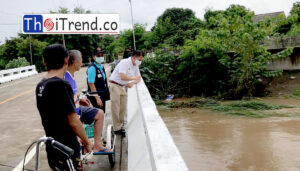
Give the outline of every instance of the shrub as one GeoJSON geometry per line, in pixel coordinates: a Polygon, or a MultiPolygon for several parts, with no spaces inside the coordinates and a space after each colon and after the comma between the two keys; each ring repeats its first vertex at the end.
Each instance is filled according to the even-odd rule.
{"type": "Polygon", "coordinates": [[[26,57],[19,57],[16,59],[12,59],[14,60],[9,61],[5,68],[7,69],[16,68],[27,66],[31,65],[30,64],[25,58],[26,57]]]}

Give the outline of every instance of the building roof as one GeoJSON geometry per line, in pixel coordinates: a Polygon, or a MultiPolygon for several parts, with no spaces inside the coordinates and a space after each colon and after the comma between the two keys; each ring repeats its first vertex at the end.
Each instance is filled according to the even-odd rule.
{"type": "Polygon", "coordinates": [[[268,16],[271,18],[274,18],[281,14],[283,14],[285,17],[285,15],[284,11],[280,11],[280,12],[267,13],[263,14],[259,14],[254,16],[254,22],[257,22],[263,19],[268,16]]]}

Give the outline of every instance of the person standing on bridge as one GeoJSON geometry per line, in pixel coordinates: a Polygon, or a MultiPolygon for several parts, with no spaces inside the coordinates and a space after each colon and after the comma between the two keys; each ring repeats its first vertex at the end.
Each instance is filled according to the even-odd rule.
{"type": "Polygon", "coordinates": [[[141,79],[141,75],[139,69],[139,65],[141,64],[144,55],[142,51],[136,50],[138,51],[134,51],[132,56],[128,58],[124,59],[122,59],[116,67],[111,75],[110,79],[111,109],[113,124],[113,128],[116,134],[120,134],[124,136],[125,134],[125,130],[123,127],[123,122],[126,111],[127,101],[127,94],[125,90],[125,87],[131,88],[134,84],[138,83],[141,79]]]}
{"type": "Polygon", "coordinates": [[[76,112],[80,117],[80,119],[83,123],[88,124],[92,124],[94,121],[94,141],[95,139],[94,146],[94,152],[98,152],[103,153],[112,152],[111,149],[107,149],[102,145],[101,140],[101,135],[103,127],[104,115],[104,114],[103,110],[95,108],[89,107],[90,103],[88,99],[87,98],[79,99],[78,100],[77,89],[77,85],[75,80],[74,77],[75,72],[79,71],[81,67],[82,63],[82,55],[80,51],[76,50],[70,50],[69,53],[69,59],[67,71],[64,77],[70,84],[73,90],[75,104],[83,104],[77,108],[76,107],[76,112]]]}
{"type": "Polygon", "coordinates": [[[123,59],[125,59],[129,57],[130,55],[131,49],[130,48],[126,48],[124,51],[123,55],[123,59]]]}
{"type": "MultiPolygon", "coordinates": [[[[67,69],[69,59],[67,50],[61,45],[57,44],[53,44],[46,47],[43,52],[44,62],[47,68],[47,75],[38,84],[36,88],[36,95],[37,107],[39,111],[44,129],[47,137],[51,137],[74,150],[74,153],[71,157],[75,166],[78,167],[78,160],[80,153],[80,146],[76,136],[81,138],[83,144],[87,152],[91,152],[93,146],[86,135],[85,130],[76,112],[74,100],[74,95],[71,87],[69,83],[63,79],[67,69]]],[[[48,146],[46,148],[49,166],[54,170],[68,170],[67,163],[61,152],[48,146]]]]}
{"type": "Polygon", "coordinates": [[[88,67],[87,72],[87,81],[88,91],[91,92],[97,92],[100,97],[96,96],[92,96],[88,98],[94,107],[102,109],[105,114],[105,101],[110,100],[110,96],[107,82],[107,78],[104,66],[101,64],[104,63],[105,58],[104,57],[102,49],[101,51],[97,52],[95,56],[93,56],[93,58],[94,62],[88,67]]]}

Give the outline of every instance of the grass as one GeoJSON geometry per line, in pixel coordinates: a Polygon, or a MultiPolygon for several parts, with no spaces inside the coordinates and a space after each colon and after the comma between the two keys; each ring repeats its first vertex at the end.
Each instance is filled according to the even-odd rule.
{"type": "Polygon", "coordinates": [[[215,100],[211,99],[210,99],[200,98],[202,99],[191,100],[193,101],[179,102],[173,102],[167,103],[163,103],[161,104],[166,105],[171,108],[190,108],[201,107],[214,106],[219,105],[219,102],[215,100]]]}
{"type": "Polygon", "coordinates": [[[209,107],[209,109],[216,110],[214,111],[224,112],[228,114],[235,115],[260,118],[266,117],[277,116],[282,116],[278,114],[274,112],[275,113],[270,112],[266,112],[264,111],[273,110],[277,110],[285,108],[291,108],[291,106],[282,105],[272,104],[267,104],[263,102],[259,101],[237,101],[239,102],[235,102],[228,104],[222,105],[209,107]]]}
{"type": "Polygon", "coordinates": [[[213,106],[212,109],[217,110],[223,111],[238,110],[250,110],[248,109],[257,110],[276,110],[284,108],[289,108],[290,106],[283,105],[271,104],[267,104],[263,102],[259,101],[237,101],[239,102],[234,102],[229,104],[216,106],[213,106]]]}
{"type": "Polygon", "coordinates": [[[300,88],[297,89],[289,95],[286,97],[296,99],[300,100],[300,88]]]}
{"type": "Polygon", "coordinates": [[[285,114],[276,112],[274,111],[285,108],[293,108],[290,106],[285,105],[269,104],[265,103],[261,101],[238,101],[227,104],[223,104],[215,100],[202,98],[203,99],[198,99],[193,101],[181,102],[160,103],[170,108],[202,108],[209,109],[214,111],[221,112],[226,114],[242,116],[260,118],[276,116],[277,117],[283,117],[290,116],[289,114],[285,114]]]}

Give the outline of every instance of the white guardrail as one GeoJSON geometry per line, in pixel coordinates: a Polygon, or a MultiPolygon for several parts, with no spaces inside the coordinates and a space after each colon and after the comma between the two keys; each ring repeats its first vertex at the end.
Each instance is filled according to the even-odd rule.
{"type": "Polygon", "coordinates": [[[159,114],[147,88],[142,79],[141,82],[131,88],[128,88],[127,116],[128,136],[128,171],[184,171],[188,170],[186,165],[171,136],[167,128],[159,114]]]}
{"type": "Polygon", "coordinates": [[[29,66],[23,67],[10,69],[4,70],[0,70],[0,83],[3,83],[18,79],[26,77],[37,74],[39,73],[36,70],[36,69],[35,65],[31,65],[33,66],[29,66]]]}

